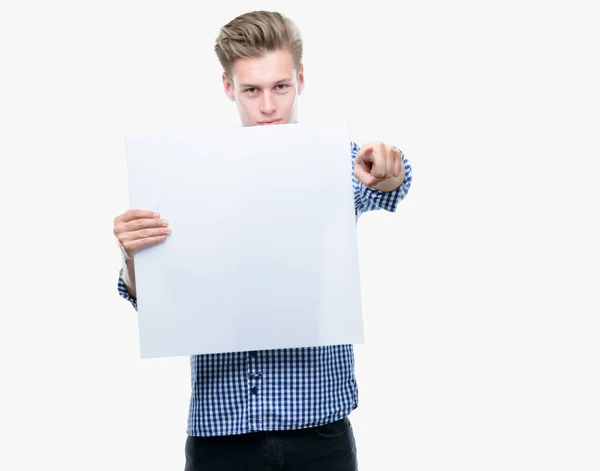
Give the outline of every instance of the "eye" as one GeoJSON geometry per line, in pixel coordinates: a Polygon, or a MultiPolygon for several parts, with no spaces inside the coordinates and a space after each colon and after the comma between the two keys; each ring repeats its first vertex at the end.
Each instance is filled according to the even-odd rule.
{"type": "Polygon", "coordinates": [[[279,90],[283,90],[288,87],[290,86],[286,84],[278,84],[277,87],[282,87],[280,88],[279,89],[279,90]]]}
{"type": "Polygon", "coordinates": [[[248,92],[252,93],[257,90],[256,89],[255,87],[250,87],[252,88],[249,88],[245,90],[244,91],[244,92],[248,92]]]}

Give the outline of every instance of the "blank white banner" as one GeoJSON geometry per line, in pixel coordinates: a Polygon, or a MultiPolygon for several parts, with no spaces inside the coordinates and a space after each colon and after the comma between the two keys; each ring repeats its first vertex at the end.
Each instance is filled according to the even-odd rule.
{"type": "Polygon", "coordinates": [[[156,211],[169,221],[172,232],[164,243],[141,250],[135,257],[141,358],[354,343],[363,343],[363,330],[349,130],[346,122],[328,122],[249,127],[217,127],[195,130],[126,136],[130,207],[156,211]]]}

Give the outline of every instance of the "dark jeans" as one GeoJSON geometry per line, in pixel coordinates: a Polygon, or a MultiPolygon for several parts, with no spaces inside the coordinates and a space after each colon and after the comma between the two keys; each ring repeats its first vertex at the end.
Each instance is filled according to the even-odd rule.
{"type": "Polygon", "coordinates": [[[184,471],[356,471],[358,467],[355,441],[350,421],[347,417],[336,422],[313,428],[289,431],[262,432],[220,437],[196,437],[188,436],[185,446],[186,465],[184,471]]]}

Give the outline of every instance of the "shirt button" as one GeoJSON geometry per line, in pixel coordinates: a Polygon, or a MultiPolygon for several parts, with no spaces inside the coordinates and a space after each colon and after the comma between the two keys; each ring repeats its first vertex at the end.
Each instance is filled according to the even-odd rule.
{"type": "Polygon", "coordinates": [[[249,373],[249,377],[252,379],[258,379],[262,377],[262,373],[260,372],[256,373],[249,373]]]}
{"type": "Polygon", "coordinates": [[[256,395],[258,391],[258,388],[255,386],[254,385],[251,389],[252,394],[255,394],[256,395]]]}

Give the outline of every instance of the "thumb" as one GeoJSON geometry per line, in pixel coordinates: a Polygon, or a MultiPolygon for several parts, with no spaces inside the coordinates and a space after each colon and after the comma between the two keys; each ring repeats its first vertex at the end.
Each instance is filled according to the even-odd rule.
{"type": "Polygon", "coordinates": [[[355,166],[354,174],[357,179],[361,182],[368,187],[373,187],[380,180],[372,175],[360,165],[355,166]]]}

